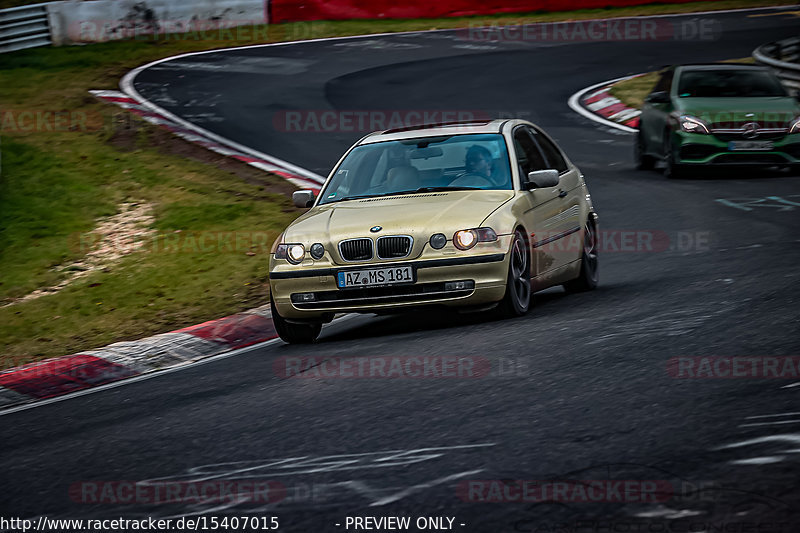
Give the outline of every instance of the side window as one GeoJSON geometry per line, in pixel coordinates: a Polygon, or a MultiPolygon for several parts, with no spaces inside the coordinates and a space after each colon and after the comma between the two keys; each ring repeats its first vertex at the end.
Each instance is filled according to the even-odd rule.
{"type": "Polygon", "coordinates": [[[527,130],[521,127],[514,131],[514,139],[515,149],[517,156],[517,161],[524,181],[528,173],[537,170],[546,169],[547,165],[541,153],[527,130]]]}
{"type": "Polygon", "coordinates": [[[544,135],[536,134],[535,138],[546,158],[549,166],[543,168],[552,168],[557,170],[561,173],[568,171],[568,165],[557,146],[544,135]]]}

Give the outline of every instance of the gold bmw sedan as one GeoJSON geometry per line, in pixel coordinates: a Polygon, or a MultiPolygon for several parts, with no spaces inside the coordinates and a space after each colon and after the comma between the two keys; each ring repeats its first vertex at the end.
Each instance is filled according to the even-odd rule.
{"type": "Polygon", "coordinates": [[[561,284],[570,292],[592,290],[598,283],[598,220],[583,175],[541,129],[523,120],[496,120],[488,122],[453,123],[389,130],[366,135],[345,153],[319,191],[298,191],[292,196],[296,206],[311,208],[292,223],[276,241],[271,251],[270,274],[272,317],[279,336],[287,343],[314,343],[323,323],[331,321],[335,313],[394,313],[432,306],[497,310],[508,317],[527,313],[533,292],[561,284]]]}

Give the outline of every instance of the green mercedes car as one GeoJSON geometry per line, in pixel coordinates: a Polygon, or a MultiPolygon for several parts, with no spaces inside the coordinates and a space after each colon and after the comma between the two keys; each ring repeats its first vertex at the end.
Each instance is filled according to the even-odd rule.
{"type": "Polygon", "coordinates": [[[669,67],[663,70],[659,80],[643,105],[635,146],[637,169],[652,169],[659,160],[664,161],[666,177],[677,178],[700,166],[747,165],[790,167],[795,173],[800,172],[800,102],[789,94],[778,78],[766,67],[736,64],[701,64],[669,67]]]}

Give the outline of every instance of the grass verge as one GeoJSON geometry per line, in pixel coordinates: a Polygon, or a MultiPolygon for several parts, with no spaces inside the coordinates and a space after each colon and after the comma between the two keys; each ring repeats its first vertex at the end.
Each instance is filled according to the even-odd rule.
{"type": "MultiPolygon", "coordinates": [[[[114,264],[81,279],[54,294],[0,308],[0,334],[4,366],[13,366],[45,357],[72,353],[120,340],[133,339],[214,318],[263,304],[268,298],[267,282],[269,245],[297,213],[283,193],[288,185],[243,165],[238,169],[211,166],[198,156],[193,160],[166,152],[175,145],[169,134],[138,121],[133,127],[134,147],[124,148],[118,132],[105,142],[84,135],[64,141],[53,135],[48,149],[27,139],[3,138],[4,166],[0,187],[0,263],[3,274],[0,293],[7,302],[41,287],[51,287],[70,272],[54,268],[85,256],[92,243],[89,233],[99,217],[112,215],[122,201],[153,204],[155,237],[114,264]]],[[[196,147],[186,146],[185,156],[196,147]]]]}
{"type": "Polygon", "coordinates": [[[68,274],[58,268],[87,254],[80,237],[91,231],[99,219],[113,215],[122,202],[147,202],[155,207],[153,228],[166,245],[151,244],[127,255],[122,261],[84,277],[54,294],[0,308],[0,369],[175,329],[265,303],[267,296],[267,252],[272,239],[298,214],[287,198],[293,188],[282,180],[186,143],[88,95],[88,89],[115,89],[121,76],[132,68],[152,60],[184,52],[268,42],[374,33],[585,19],[774,5],[773,1],[735,0],[569,12],[419,20],[374,20],[299,23],[251,27],[216,33],[172,35],[75,47],[35,49],[0,55],[0,148],[3,152],[0,179],[0,306],[38,289],[56,284],[68,274]],[[54,117],[66,113],[67,119],[61,125],[54,117]]]}

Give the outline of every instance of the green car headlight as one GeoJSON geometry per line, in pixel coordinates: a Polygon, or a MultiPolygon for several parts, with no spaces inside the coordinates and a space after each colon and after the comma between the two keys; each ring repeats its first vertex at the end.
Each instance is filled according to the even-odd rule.
{"type": "Polygon", "coordinates": [[[705,134],[710,134],[709,128],[707,123],[701,119],[688,115],[681,115],[678,120],[678,124],[681,130],[688,133],[705,134]]]}

